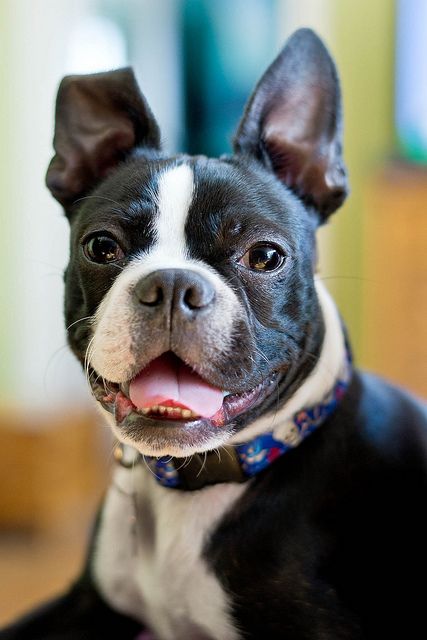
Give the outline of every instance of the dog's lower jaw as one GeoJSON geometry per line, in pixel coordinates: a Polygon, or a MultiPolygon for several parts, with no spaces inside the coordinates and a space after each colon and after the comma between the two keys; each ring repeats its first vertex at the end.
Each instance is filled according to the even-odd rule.
{"type": "Polygon", "coordinates": [[[122,422],[117,420],[117,412],[108,410],[102,402],[97,403],[103,414],[107,416],[113,431],[119,441],[134,447],[143,455],[159,457],[164,456],[185,457],[219,448],[226,444],[235,431],[235,419],[253,410],[275,392],[277,384],[277,374],[270,378],[245,394],[230,395],[224,398],[223,405],[214,417],[210,419],[197,418],[191,421],[158,419],[154,420],[135,411],[131,411],[122,422]]]}

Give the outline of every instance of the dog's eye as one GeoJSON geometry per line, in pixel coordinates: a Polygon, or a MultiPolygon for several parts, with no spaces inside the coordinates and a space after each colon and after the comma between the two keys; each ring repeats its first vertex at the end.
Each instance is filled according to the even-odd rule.
{"type": "Polygon", "coordinates": [[[84,252],[87,258],[92,261],[97,263],[104,264],[114,262],[123,258],[124,254],[118,243],[108,236],[94,236],[83,245],[84,252]]]}
{"type": "Polygon", "coordinates": [[[252,270],[260,272],[271,272],[277,270],[284,263],[285,257],[283,253],[275,246],[267,244],[258,244],[250,248],[241,259],[239,263],[252,270]]]}

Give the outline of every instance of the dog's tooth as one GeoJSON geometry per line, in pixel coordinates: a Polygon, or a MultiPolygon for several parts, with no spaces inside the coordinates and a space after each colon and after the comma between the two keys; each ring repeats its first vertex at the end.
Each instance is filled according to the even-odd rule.
{"type": "Polygon", "coordinates": [[[153,405],[150,409],[152,410],[150,411],[157,412],[159,410],[159,406],[157,405],[153,405]]]}
{"type": "Polygon", "coordinates": [[[190,418],[192,415],[192,411],[187,409],[184,409],[181,411],[183,418],[190,418]]]}
{"type": "Polygon", "coordinates": [[[171,415],[173,413],[174,409],[175,408],[170,407],[166,407],[166,410],[169,415],[171,415]]]}
{"type": "Polygon", "coordinates": [[[147,415],[149,413],[150,409],[151,408],[143,408],[139,410],[144,414],[142,415],[147,415]]]}
{"type": "Polygon", "coordinates": [[[158,408],[158,410],[162,415],[166,413],[167,409],[165,406],[159,405],[158,408]]]}

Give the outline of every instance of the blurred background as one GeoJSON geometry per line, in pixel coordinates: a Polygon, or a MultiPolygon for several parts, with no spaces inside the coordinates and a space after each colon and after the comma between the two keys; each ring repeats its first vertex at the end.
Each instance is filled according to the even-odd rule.
{"type": "Polygon", "coordinates": [[[347,204],[320,233],[320,274],[336,299],[350,331],[358,365],[381,374],[419,394],[426,394],[427,226],[427,2],[419,0],[251,0],[2,0],[0,7],[0,147],[1,223],[0,280],[1,286],[0,351],[0,624],[63,587],[78,571],[93,513],[107,483],[113,447],[108,431],[96,417],[79,367],[67,350],[62,320],[62,273],[68,254],[68,227],[60,209],[44,187],[44,173],[50,159],[56,89],[63,74],[100,71],[131,64],[161,126],[165,149],[211,154],[226,152],[248,95],[289,34],[300,26],[311,26],[323,37],[339,65],[344,97],[345,153],[353,189],[347,204]]]}

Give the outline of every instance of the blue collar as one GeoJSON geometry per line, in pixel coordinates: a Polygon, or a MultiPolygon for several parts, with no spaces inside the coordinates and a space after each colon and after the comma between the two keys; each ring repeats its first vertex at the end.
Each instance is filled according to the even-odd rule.
{"type": "MultiPolygon", "coordinates": [[[[290,425],[288,432],[293,434],[291,438],[276,439],[272,432],[264,433],[245,443],[221,448],[224,453],[220,458],[217,451],[193,455],[189,460],[166,456],[158,458],[145,456],[140,456],[161,486],[184,490],[199,489],[207,485],[223,482],[242,482],[251,478],[265,469],[278,458],[301,443],[305,438],[318,429],[333,413],[345,394],[351,378],[351,357],[347,349],[346,359],[339,376],[334,386],[318,404],[298,411],[289,421],[290,425]]],[[[134,466],[135,457],[131,465],[126,464],[122,445],[118,445],[115,458],[124,466],[134,466]]]]}

